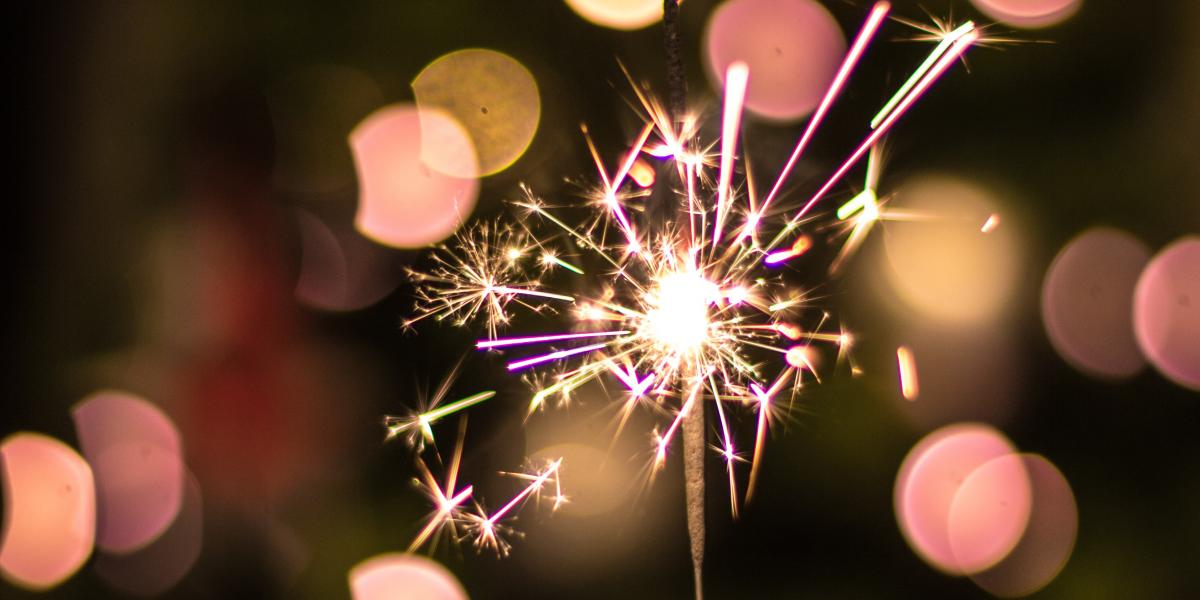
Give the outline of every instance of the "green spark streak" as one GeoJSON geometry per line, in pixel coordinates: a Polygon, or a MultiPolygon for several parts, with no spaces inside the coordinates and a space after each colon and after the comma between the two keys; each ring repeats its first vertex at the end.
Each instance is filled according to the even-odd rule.
{"type": "Polygon", "coordinates": [[[869,204],[874,204],[878,201],[874,190],[870,189],[866,189],[838,208],[836,215],[839,220],[845,220],[861,209],[865,208],[869,204]]]}
{"type": "Polygon", "coordinates": [[[421,414],[418,418],[425,423],[432,423],[444,417],[482,402],[495,396],[496,391],[485,391],[450,403],[421,414]]]}
{"type": "Polygon", "coordinates": [[[967,21],[959,27],[945,36],[934,49],[891,98],[871,121],[870,126],[873,130],[882,122],[895,107],[923,77],[926,73],[949,48],[961,37],[976,27],[972,21],[967,21]]]}
{"type": "Polygon", "coordinates": [[[578,267],[567,262],[555,256],[547,255],[546,259],[579,275],[585,275],[584,271],[578,267]]]}

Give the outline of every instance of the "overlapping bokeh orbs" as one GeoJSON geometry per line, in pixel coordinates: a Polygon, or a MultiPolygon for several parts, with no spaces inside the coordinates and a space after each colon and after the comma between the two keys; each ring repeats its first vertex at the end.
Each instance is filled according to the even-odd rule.
{"type": "Polygon", "coordinates": [[[451,115],[434,108],[417,109],[415,105],[397,104],[378,109],[355,127],[349,138],[358,173],[359,201],[355,222],[359,232],[378,243],[399,248],[419,248],[438,242],[452,234],[471,215],[478,193],[478,182],[470,169],[474,160],[474,152],[470,137],[451,115]],[[449,175],[428,163],[422,150],[426,138],[437,141],[429,147],[441,148],[436,156],[454,157],[441,164],[442,169],[452,164],[459,175],[449,175]]]}
{"type": "Polygon", "coordinates": [[[151,543],[171,525],[182,507],[186,469],[183,462],[180,436],[172,421],[158,408],[142,398],[120,391],[102,391],[87,397],[74,408],[72,414],[83,453],[91,465],[94,474],[98,508],[95,544],[102,549],[117,553],[128,553],[151,543]]]}
{"type": "Polygon", "coordinates": [[[1030,502],[1028,519],[1019,542],[1003,560],[986,570],[971,575],[971,579],[984,590],[999,597],[1021,597],[1034,593],[1054,580],[1066,565],[1074,548],[1079,524],[1078,511],[1071,487],[1060,470],[1044,457],[1034,454],[1023,453],[995,459],[1004,462],[1007,469],[1022,469],[1029,483],[1030,502]]]}
{"type": "Polygon", "coordinates": [[[1064,567],[1074,547],[1079,520],[1072,490],[1061,472],[1041,455],[1018,453],[1012,443],[998,431],[982,424],[964,423],[938,429],[919,441],[904,459],[897,476],[894,495],[897,523],[912,549],[930,565],[950,575],[968,576],[983,589],[1000,597],[1017,597],[1033,593],[1053,580],[1064,567]]]}
{"type": "MultiPolygon", "coordinates": [[[[959,491],[968,477],[988,461],[1017,452],[1012,443],[1000,432],[986,425],[970,423],[947,426],[926,436],[906,456],[897,476],[894,494],[894,505],[898,524],[908,543],[926,562],[947,573],[958,575],[968,572],[965,567],[977,567],[978,563],[997,562],[1018,540],[1008,531],[1003,532],[1000,545],[981,550],[968,546],[974,541],[987,539],[988,530],[976,531],[960,521],[955,533],[961,532],[971,539],[952,540],[949,519],[959,491]],[[955,551],[956,546],[976,562],[968,565],[962,564],[955,551]]],[[[971,505],[960,505],[956,509],[964,515],[960,520],[986,514],[988,498],[980,493],[968,499],[971,505]]],[[[989,523],[977,523],[979,527],[989,528],[989,523]]]]}

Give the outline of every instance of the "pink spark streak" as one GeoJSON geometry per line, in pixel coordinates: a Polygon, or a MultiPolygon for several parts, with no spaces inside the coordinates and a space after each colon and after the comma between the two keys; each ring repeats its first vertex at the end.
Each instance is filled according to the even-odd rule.
{"type": "Polygon", "coordinates": [[[733,164],[742,112],[748,82],[749,70],[747,64],[741,61],[732,63],[727,69],[725,81],[726,85],[721,144],[718,193],[715,215],[715,225],[712,244],[715,249],[720,239],[729,201],[729,194],[733,171],[733,164]]]}
{"type": "Polygon", "coordinates": [[[957,40],[952,48],[946,52],[930,71],[896,107],[880,125],[860,145],[855,151],[792,219],[794,223],[804,216],[862,157],[891,127],[929,88],[956,61],[980,38],[978,31],[972,30],[957,40]]]}
{"type": "Polygon", "coordinates": [[[508,364],[507,369],[513,371],[529,366],[559,359],[600,349],[608,345],[608,342],[604,342],[567,350],[558,351],[511,363],[508,364]]]}
{"type": "Polygon", "coordinates": [[[561,458],[554,461],[527,486],[507,503],[501,508],[487,518],[486,521],[489,527],[493,525],[515,506],[523,500],[531,493],[541,488],[551,475],[556,473],[561,465],[562,460],[561,458]]]}
{"type": "Polygon", "coordinates": [[[629,331],[610,331],[608,332],[590,332],[570,334],[562,334],[539,336],[479,340],[476,345],[477,349],[482,349],[549,342],[562,340],[626,335],[629,331]]]}
{"type": "Polygon", "coordinates": [[[767,207],[779,192],[793,168],[831,106],[844,87],[847,80],[891,8],[890,2],[880,1],[874,5],[851,48],[847,53],[840,68],[817,109],[768,195],[759,209],[759,214],[765,214],[767,207]]]}

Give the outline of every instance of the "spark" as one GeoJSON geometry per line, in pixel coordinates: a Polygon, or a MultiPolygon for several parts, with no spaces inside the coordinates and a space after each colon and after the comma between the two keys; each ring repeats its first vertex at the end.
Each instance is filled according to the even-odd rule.
{"type": "Polygon", "coordinates": [[[449,531],[452,537],[457,537],[457,526],[461,518],[461,505],[473,494],[474,488],[469,485],[460,490],[456,490],[458,471],[461,463],[462,439],[465,434],[465,419],[460,429],[460,437],[448,468],[444,487],[439,485],[422,459],[418,457],[416,462],[420,477],[418,483],[432,502],[435,509],[427,518],[426,525],[410,544],[408,551],[413,552],[424,545],[426,541],[444,531],[449,531]]]}
{"type": "Polygon", "coordinates": [[[413,553],[432,540],[431,551],[436,549],[437,540],[447,536],[456,542],[471,538],[477,550],[492,549],[499,555],[506,555],[511,547],[501,535],[518,535],[513,528],[501,522],[514,511],[519,508],[531,497],[538,497],[547,482],[552,481],[554,486],[553,509],[556,510],[568,501],[558,475],[563,458],[549,462],[544,469],[530,473],[501,472],[500,475],[521,478],[531,482],[498,510],[489,514],[483,509],[472,484],[459,487],[458,479],[466,430],[465,416],[460,422],[458,440],[446,470],[444,483],[439,483],[422,457],[418,455],[415,462],[419,477],[414,480],[415,484],[433,505],[433,509],[426,517],[424,526],[409,545],[408,551],[413,553]],[[475,500],[473,509],[466,508],[467,500],[475,500]]]}
{"type": "Polygon", "coordinates": [[[966,21],[960,26],[941,36],[933,50],[902,85],[870,122],[870,127],[875,130],[897,105],[930,70],[941,57],[961,38],[968,33],[975,30],[975,24],[971,21],[966,21]]]}
{"type": "Polygon", "coordinates": [[[548,481],[553,480],[556,491],[554,498],[555,508],[566,501],[558,482],[558,473],[563,460],[559,458],[552,461],[543,469],[533,474],[510,474],[530,481],[525,487],[499,509],[489,514],[478,504],[474,513],[467,513],[464,519],[474,536],[474,544],[477,550],[490,549],[500,556],[507,556],[512,546],[503,536],[514,532],[511,528],[503,524],[503,519],[513,510],[528,500],[532,494],[536,498],[548,481]]]}
{"type": "Polygon", "coordinates": [[[424,442],[434,443],[434,436],[431,426],[439,420],[445,417],[480,403],[495,396],[495,391],[490,390],[472,395],[439,407],[435,408],[406,417],[389,416],[384,418],[387,429],[387,439],[389,440],[403,434],[419,432],[424,442]]]}
{"type": "Polygon", "coordinates": [[[906,346],[900,346],[896,352],[902,393],[903,397],[910,401],[917,399],[919,392],[919,387],[915,360],[912,350],[906,346]]]}
{"type": "Polygon", "coordinates": [[[630,331],[606,331],[604,332],[593,332],[570,334],[563,334],[509,338],[481,340],[476,343],[476,349],[495,348],[516,345],[535,344],[549,342],[583,338],[628,335],[630,331]]]}

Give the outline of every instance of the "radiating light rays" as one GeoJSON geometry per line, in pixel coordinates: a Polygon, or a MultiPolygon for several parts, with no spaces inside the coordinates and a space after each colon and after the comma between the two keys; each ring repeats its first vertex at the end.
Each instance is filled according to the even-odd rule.
{"type": "Polygon", "coordinates": [[[439,420],[445,417],[480,403],[495,396],[495,392],[490,390],[466,397],[447,404],[406,417],[385,416],[385,425],[387,429],[387,439],[392,439],[401,435],[408,435],[410,441],[409,446],[415,446],[420,443],[414,440],[418,432],[422,442],[431,443],[435,442],[431,426],[439,420]]]}
{"type": "Polygon", "coordinates": [[[762,205],[759,214],[764,214],[767,208],[780,192],[783,186],[807,145],[819,127],[825,116],[844,87],[850,75],[883,22],[891,7],[889,2],[877,2],[869,13],[854,42],[844,58],[842,64],[801,136],[788,160],[762,205]]]}
{"type": "Polygon", "coordinates": [[[537,290],[540,285],[538,278],[529,276],[523,265],[530,250],[536,245],[526,232],[505,225],[483,222],[456,236],[454,252],[434,253],[435,267],[428,271],[407,270],[416,284],[417,310],[414,316],[403,321],[406,327],[430,317],[440,320],[449,319],[462,326],[473,316],[482,313],[487,315],[486,328],[493,338],[497,329],[509,321],[508,304],[516,302],[534,311],[554,310],[547,304],[532,304],[526,299],[539,298],[571,303],[574,297],[537,290]]]}
{"type": "Polygon", "coordinates": [[[881,121],[867,137],[818,190],[792,219],[797,220],[801,218],[839,182],[842,178],[882,137],[941,76],[980,38],[979,33],[974,29],[960,36],[942,55],[928,71],[881,121]]]}
{"type": "Polygon", "coordinates": [[[477,550],[490,549],[500,556],[507,556],[512,546],[504,536],[515,534],[512,528],[504,524],[505,517],[532,498],[539,498],[542,491],[548,482],[553,482],[555,493],[553,497],[554,508],[558,508],[566,499],[561,490],[558,475],[562,458],[551,460],[544,468],[536,470],[533,474],[525,473],[510,474],[530,481],[525,487],[499,509],[490,513],[486,512],[480,504],[476,503],[476,511],[465,515],[467,530],[473,534],[473,543],[477,550]]]}
{"type": "MultiPolygon", "coordinates": [[[[950,32],[891,99],[864,140],[798,211],[787,206],[770,210],[780,200],[784,184],[890,12],[889,2],[875,3],[789,159],[761,202],[750,174],[741,125],[747,90],[756,75],[743,63],[733,62],[726,71],[720,140],[701,140],[696,114],[683,115],[677,122],[628,74],[643,122],[612,169],[584,125],[583,138],[596,170],[597,184],[586,191],[586,215],[558,200],[552,205],[524,186],[512,206],[519,212],[518,225],[484,224],[468,229],[434,255],[433,270],[412,272],[418,291],[417,313],[408,324],[430,317],[462,325],[478,317],[489,335],[475,344],[478,350],[504,354],[508,371],[523,371],[532,388],[527,418],[551,402],[567,403],[574,391],[591,382],[619,381],[611,395],[616,435],[621,434],[635,409],[646,408],[658,417],[647,473],[651,477],[665,465],[686,416],[712,405],[718,421],[712,450],[724,460],[734,515],[758,488],[766,440],[774,425],[804,385],[848,364],[852,375],[860,372],[851,355],[852,335],[816,307],[814,292],[790,283],[786,270],[763,268],[809,257],[819,231],[845,240],[830,268],[836,271],[861,245],[876,221],[921,217],[884,210],[888,197],[879,195],[883,136],[980,37],[970,22],[950,32]],[[864,157],[868,156],[864,189],[839,209],[833,225],[822,227],[807,212],[864,157]],[[642,159],[668,161],[679,179],[645,183],[633,180],[632,171],[642,159]],[[497,336],[524,309],[540,314],[559,313],[556,327],[544,321],[514,337],[497,336]],[[751,446],[738,447],[738,412],[753,416],[754,430],[751,446]],[[665,201],[673,204],[651,212],[639,203],[665,201]],[[674,215],[661,222],[649,222],[651,214],[674,215]],[[662,195],[645,186],[672,186],[662,195]]],[[[553,465],[526,475],[531,487],[495,513],[468,516],[476,545],[505,554],[503,515],[557,475],[553,465]]]]}
{"type": "Polygon", "coordinates": [[[875,130],[898,104],[929,71],[944,54],[961,38],[968,33],[977,29],[972,21],[966,21],[961,25],[941,36],[933,50],[902,85],[870,122],[870,127],[875,130]]]}
{"type": "MultiPolygon", "coordinates": [[[[545,467],[534,469],[530,472],[499,472],[503,476],[510,476],[530,482],[494,512],[487,513],[472,484],[459,485],[459,473],[466,430],[466,418],[460,421],[457,443],[445,471],[444,481],[439,483],[419,452],[415,460],[418,476],[413,482],[432,504],[433,510],[425,517],[425,524],[409,545],[408,552],[414,552],[428,544],[435,551],[439,539],[446,538],[453,542],[471,541],[478,551],[486,549],[494,551],[500,556],[506,556],[511,546],[504,537],[518,533],[504,523],[505,519],[532,498],[540,501],[544,487],[552,484],[554,492],[550,499],[555,510],[568,501],[559,477],[562,457],[549,461],[545,467]]],[[[489,393],[472,395],[467,401],[489,393]]]]}
{"type": "Polygon", "coordinates": [[[434,507],[434,511],[427,517],[426,525],[410,544],[408,551],[413,553],[433,537],[443,532],[449,532],[452,538],[458,538],[457,523],[462,517],[462,506],[473,493],[473,486],[468,485],[460,490],[456,489],[458,472],[461,462],[462,440],[454,449],[453,457],[447,471],[444,486],[438,483],[422,459],[417,457],[417,466],[420,476],[418,482],[422,491],[427,495],[434,507]]]}

